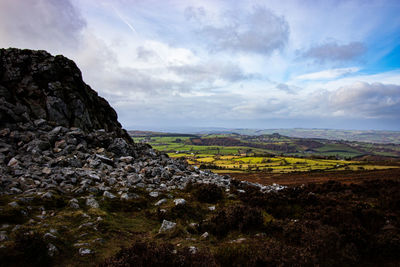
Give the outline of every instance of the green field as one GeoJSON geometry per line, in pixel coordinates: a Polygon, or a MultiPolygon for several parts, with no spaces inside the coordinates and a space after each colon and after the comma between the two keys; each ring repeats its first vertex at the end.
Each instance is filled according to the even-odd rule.
{"type": "Polygon", "coordinates": [[[318,171],[357,170],[370,170],[377,169],[398,168],[397,164],[390,165],[356,160],[352,160],[352,158],[365,155],[374,151],[374,155],[387,156],[397,156],[398,146],[394,145],[389,146],[379,145],[385,151],[375,151],[377,144],[332,142],[311,141],[305,138],[300,140],[277,135],[253,137],[227,134],[211,134],[199,136],[181,136],[177,135],[167,136],[150,136],[134,137],[134,142],[147,142],[155,149],[166,153],[173,158],[184,157],[189,163],[204,169],[210,169],[214,172],[220,173],[227,172],[257,172],[280,173],[318,171]],[[208,145],[206,144],[226,142],[228,145],[208,145]],[[230,146],[229,144],[238,144],[230,146]]]}

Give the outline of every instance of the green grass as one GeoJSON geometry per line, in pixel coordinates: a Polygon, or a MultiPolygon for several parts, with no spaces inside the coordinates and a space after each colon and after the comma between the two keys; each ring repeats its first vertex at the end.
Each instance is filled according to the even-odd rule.
{"type": "MultiPolygon", "coordinates": [[[[350,169],[353,170],[359,170],[360,164],[364,164],[365,169],[378,169],[377,165],[365,165],[365,163],[355,161],[335,159],[335,158],[348,159],[362,155],[368,151],[378,151],[383,145],[370,144],[359,142],[354,142],[350,145],[342,143],[326,143],[321,147],[313,149],[315,152],[306,154],[301,145],[294,145],[292,138],[283,137],[277,138],[269,136],[264,136],[257,138],[246,138],[231,134],[211,134],[201,136],[201,138],[208,138],[229,137],[238,138],[244,143],[248,143],[250,146],[203,146],[190,144],[190,137],[185,136],[159,137],[150,137],[149,144],[157,150],[165,152],[171,157],[183,157],[187,159],[189,163],[201,167],[209,168],[216,172],[251,172],[262,171],[274,173],[301,172],[315,170],[321,170],[326,171],[350,169]],[[269,149],[251,147],[252,144],[264,145],[266,141],[268,144],[281,145],[283,148],[285,145],[296,146],[299,152],[293,153],[287,153],[276,151],[269,149]],[[334,159],[327,160],[322,157],[329,157],[334,159]]],[[[395,152],[375,152],[376,155],[389,156],[396,156],[395,152]]],[[[386,145],[385,148],[393,147],[393,151],[398,146],[386,145]]],[[[381,166],[378,168],[390,168],[390,166],[381,166]]],[[[136,138],[135,140],[142,140],[145,138],[136,138]]]]}

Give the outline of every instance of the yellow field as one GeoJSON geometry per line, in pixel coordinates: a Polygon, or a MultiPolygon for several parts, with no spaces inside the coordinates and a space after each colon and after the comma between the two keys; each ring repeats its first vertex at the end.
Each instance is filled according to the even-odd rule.
{"type": "Polygon", "coordinates": [[[185,157],[190,164],[203,168],[212,170],[215,172],[251,172],[260,171],[274,173],[278,173],[301,172],[317,170],[327,171],[340,170],[370,170],[379,169],[400,168],[397,166],[368,165],[362,162],[354,161],[336,160],[314,159],[287,157],[254,157],[236,156],[230,155],[224,156],[204,154],[197,154],[197,155],[181,153],[170,153],[169,157],[185,157]]]}

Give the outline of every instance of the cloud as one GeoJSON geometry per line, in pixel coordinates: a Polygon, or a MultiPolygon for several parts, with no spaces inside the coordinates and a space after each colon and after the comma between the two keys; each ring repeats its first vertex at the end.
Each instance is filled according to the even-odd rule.
{"type": "Polygon", "coordinates": [[[222,23],[209,24],[205,18],[206,14],[204,9],[190,7],[185,10],[185,15],[189,20],[193,20],[199,25],[198,32],[202,38],[206,38],[207,42],[211,51],[223,51],[227,50],[233,52],[241,52],[261,54],[269,54],[276,50],[282,49],[287,43],[289,35],[289,25],[283,16],[278,16],[270,10],[263,7],[255,7],[249,12],[242,11],[234,13],[230,12],[226,12],[216,20],[222,23]]]}
{"type": "Polygon", "coordinates": [[[326,117],[342,117],[348,119],[354,118],[371,119],[400,119],[400,85],[378,83],[356,82],[350,85],[344,86],[332,91],[321,90],[309,95],[308,99],[304,102],[304,109],[307,109],[311,113],[319,114],[326,117]]]}
{"type": "Polygon", "coordinates": [[[318,80],[333,79],[349,74],[359,71],[359,68],[355,67],[350,67],[352,68],[339,68],[327,70],[301,75],[296,77],[296,79],[305,80],[318,80]]]}
{"type": "Polygon", "coordinates": [[[157,56],[155,52],[149,49],[144,48],[143,46],[139,46],[136,50],[137,55],[137,59],[145,61],[147,61],[152,58],[156,56],[157,56]]]}
{"type": "Polygon", "coordinates": [[[283,91],[289,94],[297,94],[300,89],[301,91],[301,88],[296,86],[284,84],[285,83],[281,83],[276,86],[276,89],[283,91]]]}
{"type": "Polygon", "coordinates": [[[185,8],[184,13],[185,19],[188,20],[196,20],[198,21],[202,19],[206,15],[206,11],[205,11],[204,7],[194,7],[190,6],[190,7],[185,8]]]}
{"type": "Polygon", "coordinates": [[[287,104],[288,101],[282,101],[281,99],[273,98],[268,98],[264,99],[261,99],[249,101],[243,104],[238,105],[232,109],[236,117],[243,118],[249,117],[253,118],[262,118],[281,117],[282,115],[286,116],[289,112],[287,104]]]}
{"type": "Polygon", "coordinates": [[[22,1],[0,1],[0,45],[5,46],[13,45],[17,47],[54,50],[61,51],[66,48],[76,47],[82,30],[86,24],[79,11],[73,6],[69,0],[62,1],[44,0],[26,0],[22,1]]]}
{"type": "Polygon", "coordinates": [[[194,83],[200,82],[205,82],[212,83],[218,80],[223,80],[227,82],[235,82],[250,79],[255,77],[255,75],[245,74],[241,68],[233,63],[213,61],[202,63],[189,65],[175,66],[169,67],[174,73],[183,78],[194,83]]]}
{"type": "Polygon", "coordinates": [[[330,108],[334,111],[335,114],[348,116],[349,114],[361,116],[369,118],[391,117],[400,118],[400,85],[377,83],[372,83],[358,82],[348,86],[342,87],[330,94],[329,101],[330,108]]]}
{"type": "Polygon", "coordinates": [[[326,43],[311,47],[306,51],[301,54],[301,57],[313,59],[316,62],[321,64],[327,62],[327,61],[340,62],[352,61],[357,59],[366,52],[366,48],[364,44],[360,42],[353,42],[346,44],[341,45],[336,42],[332,41],[326,43]]]}
{"type": "MultiPolygon", "coordinates": [[[[113,102],[121,96],[134,102],[140,97],[142,101],[151,102],[154,96],[162,96],[166,97],[175,96],[196,96],[209,95],[214,89],[223,87],[241,81],[258,78],[255,74],[246,74],[239,66],[229,62],[209,61],[190,63],[182,61],[165,62],[161,65],[148,62],[143,66],[134,67],[122,65],[112,48],[94,37],[88,38],[79,54],[76,55],[78,65],[83,66],[85,79],[100,92],[108,95],[109,99],[113,102]]],[[[146,58],[156,56],[156,52],[148,48],[144,49],[139,46],[138,51],[141,52],[145,51],[146,58]]]]}
{"type": "Polygon", "coordinates": [[[102,91],[108,93],[111,100],[119,96],[123,96],[127,99],[136,100],[138,95],[144,98],[150,98],[150,101],[155,95],[167,97],[174,96],[196,96],[209,95],[214,89],[224,87],[232,83],[253,78],[253,76],[245,74],[237,65],[226,65],[215,62],[208,62],[194,65],[186,65],[170,66],[166,69],[150,68],[142,69],[127,67],[121,67],[117,65],[111,70],[103,69],[96,71],[96,84],[102,88],[102,91]]]}

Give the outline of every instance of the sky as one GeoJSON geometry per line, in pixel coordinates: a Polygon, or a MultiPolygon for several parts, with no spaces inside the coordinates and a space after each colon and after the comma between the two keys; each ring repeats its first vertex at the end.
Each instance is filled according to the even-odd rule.
{"type": "Polygon", "coordinates": [[[0,48],[14,47],[46,50],[54,55],[61,54],[75,61],[82,72],[84,80],[116,109],[121,123],[128,129],[169,130],[198,127],[249,128],[318,128],[376,130],[400,130],[400,15],[400,1],[370,0],[266,0],[262,1],[140,0],[0,0],[0,48]]]}

